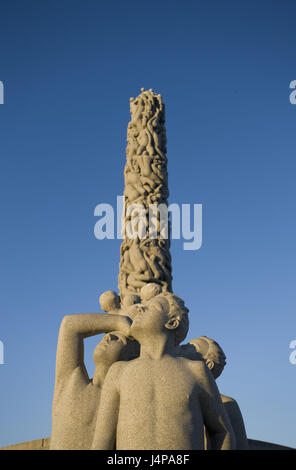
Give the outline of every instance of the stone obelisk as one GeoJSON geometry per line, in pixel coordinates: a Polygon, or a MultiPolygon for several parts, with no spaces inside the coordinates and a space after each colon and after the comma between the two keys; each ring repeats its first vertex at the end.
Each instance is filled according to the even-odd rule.
{"type": "Polygon", "coordinates": [[[163,235],[160,219],[155,208],[167,209],[168,203],[168,180],[166,150],[165,112],[161,95],[154,93],[151,89],[145,91],[142,87],[139,97],[130,99],[130,106],[131,120],[128,125],[127,135],[126,162],[124,173],[125,180],[123,226],[125,230],[124,239],[121,246],[118,285],[122,304],[126,296],[137,296],[142,288],[148,283],[156,283],[165,291],[172,291],[172,275],[169,233],[168,226],[163,235]],[[140,211],[144,212],[146,223],[142,223],[141,227],[137,225],[140,211]],[[136,233],[126,229],[129,227],[136,228],[136,233]],[[152,236],[151,229],[151,221],[155,229],[152,236]]]}

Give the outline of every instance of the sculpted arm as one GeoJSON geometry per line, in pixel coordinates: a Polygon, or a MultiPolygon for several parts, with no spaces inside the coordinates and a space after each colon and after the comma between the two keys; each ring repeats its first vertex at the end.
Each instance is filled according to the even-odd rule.
{"type": "Polygon", "coordinates": [[[83,340],[88,337],[117,330],[120,330],[128,336],[130,321],[128,318],[122,315],[117,315],[98,313],[88,313],[86,314],[78,314],[68,315],[63,318],[60,328],[59,333],[56,360],[56,385],[58,385],[68,378],[71,373],[77,368],[80,368],[87,382],[89,379],[84,363],[84,345],[83,340]]]}
{"type": "Polygon", "coordinates": [[[198,373],[198,377],[201,388],[200,399],[201,407],[204,418],[204,423],[210,437],[211,443],[211,449],[216,450],[230,450],[235,449],[235,437],[228,417],[226,413],[215,381],[206,365],[200,362],[200,369],[198,373]]]}
{"type": "Polygon", "coordinates": [[[102,390],[95,431],[91,449],[94,450],[114,450],[119,409],[119,403],[120,399],[118,382],[120,373],[123,366],[119,361],[111,366],[106,376],[102,390]]]}

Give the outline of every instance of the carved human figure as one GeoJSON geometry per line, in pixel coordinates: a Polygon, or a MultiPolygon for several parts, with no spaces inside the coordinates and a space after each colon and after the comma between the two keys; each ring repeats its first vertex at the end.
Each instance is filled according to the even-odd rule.
{"type": "Polygon", "coordinates": [[[181,299],[170,293],[161,293],[146,303],[138,306],[138,312],[133,321],[130,333],[141,345],[140,357],[131,361],[114,363],[108,371],[103,387],[92,449],[113,449],[116,436],[116,448],[137,450],[154,449],[170,450],[179,449],[204,449],[204,424],[211,439],[211,449],[232,449],[235,445],[235,439],[215,382],[203,360],[192,361],[180,356],[177,346],[186,336],[188,329],[188,311],[181,299]]]}
{"type": "Polygon", "coordinates": [[[124,359],[130,341],[126,339],[129,334],[131,320],[125,316],[106,314],[90,313],[88,314],[80,314],[68,315],[63,318],[60,328],[58,340],[56,360],[56,371],[53,404],[52,409],[52,429],[50,443],[50,449],[62,450],[89,449],[92,441],[103,382],[109,367],[118,360],[124,359]],[[84,361],[84,338],[103,333],[107,333],[96,347],[94,353],[95,370],[93,378],[89,378],[84,361]]]}
{"type": "Polygon", "coordinates": [[[127,281],[128,274],[133,271],[133,266],[130,259],[129,249],[134,241],[131,239],[125,239],[122,243],[120,249],[120,260],[119,269],[118,284],[121,296],[121,297],[126,294],[125,293],[129,291],[127,281]]]}
{"type": "MultiPolygon", "coordinates": [[[[100,304],[103,311],[113,314],[122,315],[128,317],[131,321],[136,316],[137,310],[136,304],[139,304],[141,301],[140,297],[127,291],[126,295],[121,298],[118,295],[115,291],[109,290],[100,295],[100,304]]],[[[124,356],[125,360],[133,359],[139,356],[140,348],[140,344],[136,341],[128,340],[126,346],[124,350],[124,356]]],[[[112,332],[112,338],[114,335],[112,332]]]]}
{"type": "Polygon", "coordinates": [[[137,153],[138,143],[137,138],[139,134],[139,133],[138,129],[134,126],[132,122],[131,121],[128,125],[127,132],[127,143],[126,150],[127,158],[128,162],[130,162],[132,157],[134,157],[137,153]]]}
{"type": "Polygon", "coordinates": [[[121,255],[120,266],[120,272],[118,278],[118,283],[121,299],[125,298],[128,293],[136,295],[139,289],[144,285],[142,280],[149,280],[150,278],[149,268],[146,263],[139,249],[139,242],[140,241],[126,238],[122,243],[120,251],[121,255]]]}
{"type": "Polygon", "coordinates": [[[168,246],[168,240],[162,239],[151,239],[147,238],[140,241],[140,244],[139,248],[146,263],[149,267],[152,274],[151,281],[155,280],[161,283],[165,291],[166,289],[171,290],[171,281],[172,277],[171,272],[171,260],[169,251],[168,246]]]}
{"type": "MultiPolygon", "coordinates": [[[[187,344],[181,346],[181,354],[192,360],[199,360],[201,355],[212,374],[215,380],[221,375],[226,364],[226,357],[222,349],[217,342],[205,336],[200,337],[192,340],[187,344]]],[[[236,441],[236,450],[247,450],[249,447],[243,419],[240,409],[236,401],[232,398],[221,394],[221,398],[235,435],[236,441]]],[[[211,444],[207,441],[207,448],[211,444]]]]}
{"type": "Polygon", "coordinates": [[[141,302],[139,295],[131,293],[132,292],[127,291],[126,295],[122,296],[121,303],[123,309],[125,309],[130,306],[132,306],[141,302]]]}
{"type": "Polygon", "coordinates": [[[155,94],[152,89],[148,90],[141,88],[141,94],[136,98],[130,98],[130,104],[131,120],[128,125],[127,135],[126,162],[124,173],[125,184],[124,193],[125,207],[124,224],[127,234],[129,226],[132,231],[139,229],[139,237],[142,241],[129,237],[133,240],[125,239],[121,247],[121,255],[120,270],[118,281],[120,296],[123,300],[127,293],[138,294],[141,288],[150,282],[155,282],[160,284],[164,290],[172,290],[171,260],[169,250],[169,240],[162,240],[165,231],[165,238],[169,236],[169,230],[162,226],[157,227],[161,223],[154,217],[158,240],[146,241],[150,236],[148,220],[150,215],[149,206],[168,205],[167,200],[169,194],[168,187],[168,181],[166,149],[165,113],[161,95],[155,94]],[[140,204],[146,217],[144,223],[138,221],[137,212],[131,209],[140,204]]]}
{"type": "MultiPolygon", "coordinates": [[[[160,192],[160,190],[156,191],[156,189],[163,185],[163,180],[165,176],[164,174],[158,175],[152,170],[152,166],[153,160],[157,157],[147,154],[143,154],[138,160],[141,172],[141,183],[148,193],[155,191],[156,192],[160,192]]],[[[149,203],[149,199],[147,202],[149,203]]]]}
{"type": "Polygon", "coordinates": [[[147,302],[156,296],[161,293],[162,289],[160,285],[155,283],[149,283],[142,287],[142,288],[140,292],[141,303],[145,304],[147,302]]]}
{"type": "Polygon", "coordinates": [[[105,312],[113,314],[120,314],[121,312],[120,298],[116,292],[111,290],[102,293],[99,300],[100,302],[101,309],[105,312]]]}
{"type": "Polygon", "coordinates": [[[123,257],[121,257],[119,281],[119,286],[120,292],[124,295],[128,291],[136,294],[152,277],[151,270],[143,255],[143,253],[140,247],[140,239],[128,240],[127,238],[122,244],[122,249],[123,257]]]}
{"type": "Polygon", "coordinates": [[[151,156],[147,154],[143,154],[139,159],[139,163],[141,170],[141,182],[146,191],[146,199],[147,204],[155,204],[166,203],[169,194],[167,186],[167,173],[165,168],[163,162],[160,161],[159,157],[155,155],[151,156]]]}
{"type": "Polygon", "coordinates": [[[142,201],[146,192],[146,188],[142,184],[139,164],[135,157],[130,159],[130,165],[127,164],[124,171],[125,183],[124,195],[127,199],[128,203],[136,203],[142,201]]]}

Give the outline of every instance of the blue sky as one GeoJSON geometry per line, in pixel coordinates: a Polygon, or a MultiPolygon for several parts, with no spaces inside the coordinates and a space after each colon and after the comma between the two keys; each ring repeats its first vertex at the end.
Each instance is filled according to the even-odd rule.
{"type": "MultiPolygon", "coordinates": [[[[116,205],[116,196],[122,194],[127,125],[129,120],[129,98],[138,94],[142,86],[162,94],[166,105],[170,202],[203,204],[203,245],[199,251],[183,251],[183,240],[172,241],[173,291],[183,298],[190,309],[190,338],[204,334],[217,340],[227,354],[227,365],[218,382],[221,393],[234,397],[240,405],[249,437],[295,447],[295,367],[289,361],[289,343],[296,338],[295,317],[295,135],[296,107],[289,102],[289,83],[296,78],[295,45],[295,3],[291,1],[159,1],[141,2],[56,0],[45,2],[15,0],[0,2],[0,80],[4,83],[5,102],[0,108],[1,264],[0,335],[5,351],[5,364],[0,365],[0,405],[1,415],[0,446],[50,436],[55,354],[59,323],[66,313],[99,312],[98,297],[103,291],[117,288],[120,240],[96,240],[93,231],[96,220],[93,214],[96,205],[103,202],[116,205]]],[[[97,339],[90,339],[86,345],[86,363],[92,372],[91,354],[97,339]]]]}

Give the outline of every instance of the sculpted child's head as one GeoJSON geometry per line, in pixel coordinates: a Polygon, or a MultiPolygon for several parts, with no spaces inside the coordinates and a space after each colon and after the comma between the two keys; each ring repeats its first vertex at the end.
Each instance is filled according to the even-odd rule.
{"type": "Polygon", "coordinates": [[[133,321],[131,329],[131,335],[136,339],[140,339],[145,334],[153,335],[170,331],[174,336],[175,345],[177,345],[184,340],[187,334],[189,326],[188,314],[188,310],[185,306],[183,300],[171,293],[167,292],[163,292],[154,297],[146,303],[138,305],[138,312],[133,321]]]}
{"type": "Polygon", "coordinates": [[[205,336],[200,337],[192,340],[188,343],[194,346],[197,352],[201,354],[208,367],[211,371],[215,379],[219,377],[223,370],[226,364],[226,357],[222,349],[217,342],[205,336]]]}
{"type": "Polygon", "coordinates": [[[106,312],[110,312],[110,311],[119,309],[120,307],[120,299],[116,292],[115,292],[111,290],[104,292],[100,297],[100,299],[99,299],[102,310],[106,312]]]}
{"type": "Polygon", "coordinates": [[[144,303],[148,301],[157,295],[161,293],[162,289],[162,288],[159,284],[153,283],[149,283],[142,287],[140,293],[141,298],[141,302],[144,303]]]}

